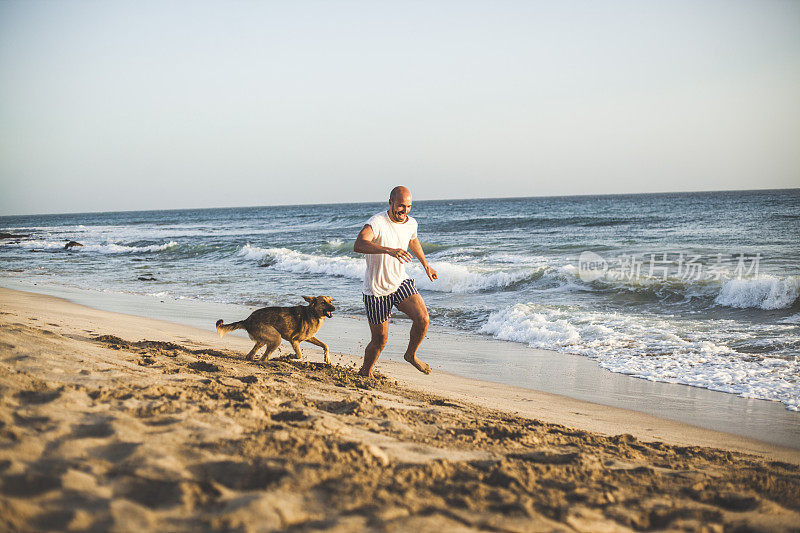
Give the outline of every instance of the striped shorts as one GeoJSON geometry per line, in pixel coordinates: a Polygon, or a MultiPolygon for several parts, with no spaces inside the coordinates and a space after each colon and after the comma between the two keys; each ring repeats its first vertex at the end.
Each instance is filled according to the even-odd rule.
{"type": "Polygon", "coordinates": [[[415,286],[414,280],[409,278],[403,281],[396,291],[388,295],[378,297],[370,295],[363,294],[363,298],[366,309],[369,324],[380,324],[386,321],[390,316],[392,307],[402,302],[410,296],[419,293],[415,286]]]}

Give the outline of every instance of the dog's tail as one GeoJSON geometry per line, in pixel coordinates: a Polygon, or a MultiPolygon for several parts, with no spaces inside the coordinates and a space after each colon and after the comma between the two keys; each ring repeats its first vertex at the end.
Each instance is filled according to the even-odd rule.
{"type": "Polygon", "coordinates": [[[220,336],[221,337],[230,332],[243,327],[243,321],[234,322],[229,324],[224,324],[222,318],[216,322],[216,328],[220,336]]]}

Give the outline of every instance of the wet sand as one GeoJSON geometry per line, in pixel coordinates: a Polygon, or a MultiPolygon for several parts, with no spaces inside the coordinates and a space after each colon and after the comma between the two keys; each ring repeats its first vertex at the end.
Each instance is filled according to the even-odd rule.
{"type": "MultiPolygon", "coordinates": [[[[179,531],[198,530],[457,531],[624,531],[630,529],[792,531],[800,522],[800,451],[641,414],[545,393],[460,378],[436,370],[428,377],[401,363],[382,362],[378,380],[355,375],[356,357],[332,353],[333,368],[321,364],[321,350],[303,344],[304,361],[272,360],[262,364],[241,360],[252,344],[242,337],[224,337],[188,326],[88,308],[48,296],[0,288],[0,530],[56,530],[179,531]]],[[[292,349],[284,342],[279,353],[287,356],[292,349]]]]}

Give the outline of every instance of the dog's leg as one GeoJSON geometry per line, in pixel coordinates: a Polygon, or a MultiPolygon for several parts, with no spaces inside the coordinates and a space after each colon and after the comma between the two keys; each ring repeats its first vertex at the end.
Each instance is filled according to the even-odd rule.
{"type": "Polygon", "coordinates": [[[248,360],[252,360],[255,354],[259,349],[263,347],[265,343],[258,341],[257,341],[254,346],[251,350],[246,356],[247,361],[248,360]]]}
{"type": "Polygon", "coordinates": [[[290,342],[295,352],[295,356],[294,358],[298,359],[302,359],[302,354],[300,348],[300,341],[294,340],[290,342]]]}
{"type": "Polygon", "coordinates": [[[324,363],[330,365],[331,363],[329,357],[329,350],[326,344],[315,337],[313,337],[305,340],[310,343],[311,343],[320,347],[324,349],[324,363]]]}
{"type": "Polygon", "coordinates": [[[281,336],[277,335],[274,337],[269,339],[269,342],[266,343],[267,347],[263,355],[260,359],[260,361],[264,361],[264,360],[268,359],[269,355],[277,349],[280,344],[281,340],[281,336]]]}

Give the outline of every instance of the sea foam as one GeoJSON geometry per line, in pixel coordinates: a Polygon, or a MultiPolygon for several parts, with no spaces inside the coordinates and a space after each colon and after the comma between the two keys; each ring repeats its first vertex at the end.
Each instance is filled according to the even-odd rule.
{"type": "MultiPolygon", "coordinates": [[[[781,401],[791,410],[800,410],[800,386],[796,378],[800,361],[797,357],[770,357],[741,354],[729,346],[746,340],[751,341],[753,329],[730,320],[711,320],[701,325],[663,317],[625,315],[618,313],[589,312],[578,309],[555,309],[533,304],[516,304],[491,313],[479,332],[501,339],[523,343],[536,348],[553,350],[587,356],[597,360],[600,366],[611,371],[655,381],[685,384],[747,397],[781,401]]],[[[792,326],[762,326],[772,336],[783,336],[786,342],[800,342],[797,333],[792,333],[792,326]]]]}

